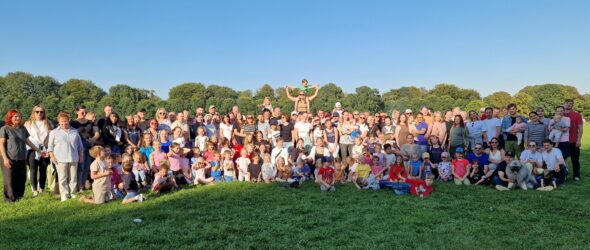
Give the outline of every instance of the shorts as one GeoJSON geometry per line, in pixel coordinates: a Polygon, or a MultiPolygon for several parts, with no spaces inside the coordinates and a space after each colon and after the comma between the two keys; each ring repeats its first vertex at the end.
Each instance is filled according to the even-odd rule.
{"type": "Polygon", "coordinates": [[[135,192],[129,192],[125,195],[124,200],[128,200],[138,196],[140,195],[135,192]]]}

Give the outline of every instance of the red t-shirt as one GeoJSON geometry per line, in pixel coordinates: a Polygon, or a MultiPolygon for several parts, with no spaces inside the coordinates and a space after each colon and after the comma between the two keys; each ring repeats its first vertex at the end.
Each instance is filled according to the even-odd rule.
{"type": "Polygon", "coordinates": [[[389,176],[391,181],[399,181],[398,174],[405,178],[407,178],[407,175],[403,166],[395,164],[391,164],[389,170],[389,176]]]}
{"type": "Polygon", "coordinates": [[[579,126],[583,126],[583,121],[582,117],[579,112],[571,111],[563,115],[571,119],[570,120],[569,141],[571,143],[576,143],[578,138],[578,132],[579,126]]]}
{"type": "Polygon", "coordinates": [[[332,182],[334,178],[334,169],[333,169],[329,167],[321,167],[319,170],[318,175],[321,175],[323,181],[329,184],[332,183],[332,182]]]}
{"type": "Polygon", "coordinates": [[[427,186],[426,182],[423,180],[408,180],[407,182],[411,184],[410,191],[411,194],[415,195],[419,195],[421,194],[425,196],[430,195],[433,190],[433,188],[431,186],[427,186]]]}

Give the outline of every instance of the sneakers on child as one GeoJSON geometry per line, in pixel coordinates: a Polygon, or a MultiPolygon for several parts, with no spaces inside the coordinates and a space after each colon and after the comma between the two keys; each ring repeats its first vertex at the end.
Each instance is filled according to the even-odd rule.
{"type": "Polygon", "coordinates": [[[543,187],[538,188],[535,190],[542,191],[552,191],[554,189],[553,186],[545,186],[543,187]]]}
{"type": "Polygon", "coordinates": [[[511,190],[501,185],[496,185],[495,188],[499,191],[508,191],[511,190]]]}

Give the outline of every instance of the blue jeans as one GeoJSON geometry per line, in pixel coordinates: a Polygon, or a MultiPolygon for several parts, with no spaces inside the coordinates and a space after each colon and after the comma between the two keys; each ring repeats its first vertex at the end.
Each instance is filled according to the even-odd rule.
{"type": "Polygon", "coordinates": [[[138,194],[134,192],[128,192],[124,198],[124,200],[127,200],[138,196],[140,194],[138,194]]]}
{"type": "Polygon", "coordinates": [[[229,182],[233,181],[233,177],[231,176],[223,176],[224,181],[229,182]]]}
{"type": "Polygon", "coordinates": [[[508,182],[505,182],[501,180],[498,176],[493,176],[493,181],[494,185],[498,185],[506,187],[508,186],[508,182]]]}
{"type": "Polygon", "coordinates": [[[411,185],[407,183],[392,183],[392,189],[395,195],[405,195],[410,193],[410,189],[411,185]]]}
{"type": "Polygon", "coordinates": [[[135,176],[136,181],[139,182],[147,182],[146,175],[146,171],[144,170],[134,170],[132,171],[135,176]]]}

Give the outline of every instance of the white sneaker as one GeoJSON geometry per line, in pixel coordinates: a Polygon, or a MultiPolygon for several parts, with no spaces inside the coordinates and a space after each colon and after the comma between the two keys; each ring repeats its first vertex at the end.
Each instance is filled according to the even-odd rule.
{"type": "Polygon", "coordinates": [[[40,194],[36,191],[33,191],[32,193],[32,197],[36,197],[40,194]]]}
{"type": "Polygon", "coordinates": [[[541,191],[550,191],[554,190],[553,186],[544,186],[546,187],[541,187],[536,189],[536,190],[541,191]]]}
{"type": "Polygon", "coordinates": [[[574,181],[580,181],[580,178],[578,177],[574,177],[574,181]]]}
{"type": "Polygon", "coordinates": [[[62,196],[61,198],[61,202],[63,202],[67,201],[68,198],[66,196],[62,196]]]}
{"type": "Polygon", "coordinates": [[[510,189],[514,188],[515,184],[513,183],[509,183],[508,185],[508,189],[510,189]]]}
{"type": "Polygon", "coordinates": [[[72,194],[71,197],[73,199],[75,199],[77,196],[74,194],[72,194]]]}
{"type": "Polygon", "coordinates": [[[508,191],[511,190],[501,185],[496,185],[495,188],[499,191],[508,191]]]}

